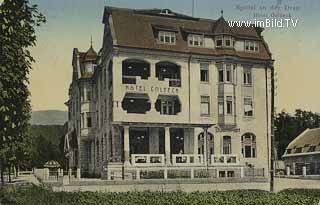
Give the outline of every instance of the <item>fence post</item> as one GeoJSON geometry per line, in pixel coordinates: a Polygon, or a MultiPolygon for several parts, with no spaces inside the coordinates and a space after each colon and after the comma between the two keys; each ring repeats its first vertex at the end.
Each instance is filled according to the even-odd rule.
{"type": "Polygon", "coordinates": [[[194,179],[194,170],[195,169],[191,168],[191,174],[190,172],[191,178],[192,179],[194,179]]]}
{"type": "Polygon", "coordinates": [[[240,167],[240,178],[244,178],[244,167],[240,167]]]}
{"type": "Polygon", "coordinates": [[[166,167],[164,170],[164,179],[167,179],[168,177],[168,171],[166,167]]]}
{"type": "Polygon", "coordinates": [[[306,166],[304,166],[302,167],[303,175],[304,176],[306,176],[307,175],[306,170],[306,166]]]}
{"type": "Polygon", "coordinates": [[[288,165],[286,168],[286,175],[289,176],[290,176],[290,167],[288,165]]]}

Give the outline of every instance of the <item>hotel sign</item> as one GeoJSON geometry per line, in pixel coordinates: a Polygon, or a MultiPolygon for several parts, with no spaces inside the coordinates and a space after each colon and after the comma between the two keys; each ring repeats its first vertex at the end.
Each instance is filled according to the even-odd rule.
{"type": "Polygon", "coordinates": [[[164,87],[152,86],[134,85],[126,85],[125,87],[126,91],[142,92],[147,93],[149,92],[154,93],[172,94],[178,94],[179,92],[179,88],[175,87],[164,87]]]}

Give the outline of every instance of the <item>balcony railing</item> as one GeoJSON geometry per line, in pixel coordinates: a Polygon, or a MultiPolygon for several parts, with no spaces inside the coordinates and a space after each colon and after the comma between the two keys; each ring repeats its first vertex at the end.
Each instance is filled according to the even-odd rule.
{"type": "Polygon", "coordinates": [[[211,155],[211,164],[214,165],[237,165],[239,162],[238,156],[236,155],[211,155]]]}
{"type": "Polygon", "coordinates": [[[181,80],[179,79],[169,79],[169,86],[172,87],[181,87],[181,80]]]}
{"type": "Polygon", "coordinates": [[[137,76],[131,76],[123,75],[122,78],[122,83],[125,84],[136,84],[136,80],[137,76]]]}
{"type": "Polygon", "coordinates": [[[196,155],[196,157],[192,154],[173,154],[172,157],[172,164],[175,165],[188,165],[199,164],[203,164],[204,162],[204,160],[203,155],[196,155]]]}
{"type": "Polygon", "coordinates": [[[132,154],[131,157],[131,161],[132,165],[137,166],[156,166],[163,165],[165,164],[165,160],[164,154],[132,154]]]}

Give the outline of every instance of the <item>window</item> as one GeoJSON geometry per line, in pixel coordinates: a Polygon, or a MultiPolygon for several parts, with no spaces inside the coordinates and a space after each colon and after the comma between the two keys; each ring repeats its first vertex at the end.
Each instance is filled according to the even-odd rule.
{"type": "Polygon", "coordinates": [[[317,146],[310,146],[308,152],[314,152],[316,147],[317,146]]]}
{"type": "Polygon", "coordinates": [[[92,97],[92,94],[91,89],[87,88],[86,93],[87,101],[91,101],[92,97]]]}
{"type": "Polygon", "coordinates": [[[200,63],[200,78],[201,82],[209,82],[209,64],[207,63],[200,63]]]}
{"type": "Polygon", "coordinates": [[[232,96],[227,96],[226,101],[227,110],[226,114],[232,114],[232,96]]]}
{"type": "Polygon", "coordinates": [[[235,44],[235,43],[234,39],[230,36],[226,35],[222,36],[218,36],[215,38],[216,46],[216,47],[220,48],[218,47],[222,48],[220,47],[233,48],[235,44]]]}
{"type": "Polygon", "coordinates": [[[252,98],[250,97],[245,97],[244,100],[244,115],[247,116],[251,116],[249,117],[253,116],[253,105],[252,98]]]}
{"type": "Polygon", "coordinates": [[[175,108],[174,110],[175,106],[173,105],[175,105],[174,101],[172,101],[162,100],[161,103],[161,107],[160,114],[165,115],[174,115],[175,113],[175,108]]]}
{"type": "Polygon", "coordinates": [[[168,44],[172,44],[172,45],[176,43],[176,34],[173,32],[169,32],[161,31],[160,30],[158,39],[159,43],[168,44]]]}
{"type": "Polygon", "coordinates": [[[218,82],[221,83],[231,83],[235,82],[235,74],[236,64],[224,63],[219,63],[218,65],[217,63],[218,75],[218,82]]]}
{"type": "Polygon", "coordinates": [[[255,158],[256,156],[256,138],[254,134],[250,133],[245,133],[241,138],[242,150],[242,154],[244,158],[255,158]]]}
{"type": "Polygon", "coordinates": [[[201,96],[201,114],[202,116],[206,116],[210,115],[210,97],[208,96],[201,96]]]}
{"type": "Polygon", "coordinates": [[[258,52],[259,50],[258,46],[258,42],[254,41],[245,41],[245,51],[252,52],[258,52]]]}
{"type": "Polygon", "coordinates": [[[252,76],[251,69],[249,68],[245,68],[243,74],[243,81],[244,85],[252,85],[252,76]]]}
{"type": "Polygon", "coordinates": [[[227,64],[226,67],[226,82],[232,82],[232,68],[231,64],[227,64]]]}
{"type": "Polygon", "coordinates": [[[302,147],[297,147],[295,153],[301,153],[302,151],[302,147]]]}
{"type": "Polygon", "coordinates": [[[91,116],[87,116],[87,127],[90,128],[92,127],[92,120],[91,116]]]}
{"type": "Polygon", "coordinates": [[[190,46],[199,47],[203,47],[203,36],[201,35],[197,35],[191,34],[189,35],[188,36],[188,45],[190,46]]]}
{"type": "Polygon", "coordinates": [[[230,36],[226,36],[225,38],[224,36],[225,46],[226,47],[231,47],[232,46],[231,43],[231,37],[230,36]]]}
{"type": "Polygon", "coordinates": [[[81,113],[81,117],[80,126],[82,128],[84,128],[84,124],[85,126],[84,121],[84,113],[81,113]]]}
{"type": "Polygon", "coordinates": [[[291,154],[292,149],[287,149],[287,154],[291,154]]]}
{"type": "Polygon", "coordinates": [[[218,82],[224,82],[224,73],[223,64],[219,64],[217,65],[218,71],[218,82]]]}
{"type": "Polygon", "coordinates": [[[221,37],[217,37],[216,40],[216,47],[222,47],[223,45],[223,38],[221,37]]]}
{"type": "Polygon", "coordinates": [[[218,114],[220,115],[224,115],[224,98],[222,97],[218,97],[218,114]]]}
{"type": "Polygon", "coordinates": [[[223,154],[231,154],[231,137],[229,136],[223,136],[223,154]]]}

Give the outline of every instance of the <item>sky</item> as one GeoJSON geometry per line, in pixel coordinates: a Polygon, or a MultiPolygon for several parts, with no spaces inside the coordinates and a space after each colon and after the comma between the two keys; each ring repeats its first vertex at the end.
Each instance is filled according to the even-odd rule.
{"type": "MultiPolygon", "coordinates": [[[[320,0],[225,0],[194,0],[194,17],[217,19],[221,16],[221,9],[226,20],[257,20],[290,18],[298,21],[297,27],[281,28],[265,28],[262,34],[267,42],[275,60],[276,80],[276,108],[277,112],[284,110],[292,113],[297,108],[320,113],[320,97],[318,93],[320,70],[319,61],[320,35],[320,0]]],[[[68,110],[64,104],[68,98],[68,90],[71,80],[72,68],[71,64],[73,48],[77,48],[81,51],[86,51],[90,46],[90,39],[92,35],[94,49],[98,51],[102,44],[103,28],[102,19],[104,6],[110,6],[128,8],[168,8],[174,11],[188,15],[192,15],[192,0],[53,0],[30,0],[32,4],[37,4],[40,11],[47,17],[47,23],[37,29],[37,46],[30,50],[36,61],[30,76],[31,105],[33,110],[68,110]]]]}

